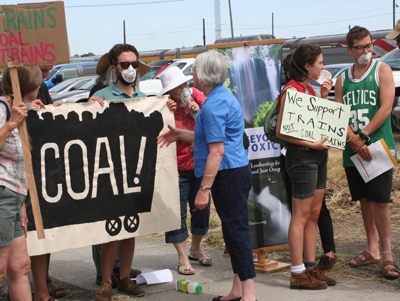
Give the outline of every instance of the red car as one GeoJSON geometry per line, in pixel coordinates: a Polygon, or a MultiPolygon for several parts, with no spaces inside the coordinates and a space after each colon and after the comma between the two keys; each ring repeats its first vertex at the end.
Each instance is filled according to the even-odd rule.
{"type": "Polygon", "coordinates": [[[173,61],[174,60],[155,60],[157,61],[153,61],[149,64],[151,67],[150,71],[142,77],[141,76],[141,80],[145,80],[152,79],[154,78],[170,65],[173,61]]]}

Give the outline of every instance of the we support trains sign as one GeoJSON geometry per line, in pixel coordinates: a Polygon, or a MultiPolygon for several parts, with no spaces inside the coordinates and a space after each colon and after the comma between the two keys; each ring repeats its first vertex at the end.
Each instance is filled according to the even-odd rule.
{"type": "Polygon", "coordinates": [[[280,131],[282,134],[309,141],[317,141],[325,137],[327,145],[340,149],[345,149],[347,131],[350,114],[350,107],[343,104],[302,93],[292,90],[287,90],[284,109],[280,131]]]}
{"type": "Polygon", "coordinates": [[[9,61],[13,61],[15,65],[51,65],[69,62],[69,52],[64,7],[64,3],[59,0],[54,2],[50,2],[10,5],[0,5],[0,68],[4,68],[9,61]]]}
{"type": "Polygon", "coordinates": [[[160,149],[157,145],[157,137],[168,124],[174,124],[173,115],[166,107],[166,99],[154,97],[120,103],[107,103],[103,108],[96,103],[82,104],[67,104],[60,107],[48,107],[44,110],[30,111],[27,122],[32,148],[32,161],[46,238],[42,240],[37,239],[31,211],[29,215],[29,227],[28,244],[30,256],[71,248],[102,243],[147,234],[172,230],[180,227],[180,215],[177,164],[175,146],[160,149]]]}

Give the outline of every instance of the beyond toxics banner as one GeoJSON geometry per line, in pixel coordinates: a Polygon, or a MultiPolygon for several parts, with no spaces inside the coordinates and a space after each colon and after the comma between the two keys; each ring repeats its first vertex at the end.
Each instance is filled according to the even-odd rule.
{"type": "Polygon", "coordinates": [[[180,213],[176,149],[174,144],[167,148],[158,148],[157,137],[168,124],[174,124],[173,115],[166,106],[166,100],[158,97],[130,100],[123,103],[106,103],[103,108],[98,103],[75,104],[65,104],[59,107],[48,106],[45,110],[30,111],[27,120],[32,149],[32,162],[46,239],[38,240],[34,226],[32,212],[29,210],[29,225],[28,246],[30,255],[35,255],[127,238],[135,236],[168,231],[180,228],[180,213]]]}
{"type": "Polygon", "coordinates": [[[290,219],[290,213],[286,193],[285,182],[283,177],[281,149],[279,144],[269,141],[264,133],[262,125],[267,108],[271,105],[271,101],[275,100],[280,90],[280,84],[282,49],[282,44],[272,44],[268,45],[261,45],[219,49],[228,58],[229,66],[229,79],[226,84],[242,105],[245,121],[246,131],[250,144],[248,152],[252,173],[253,183],[248,202],[250,234],[253,249],[279,245],[287,243],[287,236],[290,219]]]}
{"type": "Polygon", "coordinates": [[[15,65],[51,65],[69,62],[69,51],[64,8],[64,3],[60,1],[51,2],[32,3],[13,5],[0,5],[0,68],[4,68],[9,61],[13,61],[15,65]]]}

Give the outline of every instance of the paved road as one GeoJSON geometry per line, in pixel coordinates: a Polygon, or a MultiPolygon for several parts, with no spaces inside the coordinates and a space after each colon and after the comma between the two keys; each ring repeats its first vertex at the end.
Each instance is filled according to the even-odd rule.
{"type": "MultiPolygon", "coordinates": [[[[355,300],[360,301],[393,300],[400,301],[400,281],[383,283],[360,279],[338,279],[339,283],[336,287],[329,288],[323,291],[301,291],[288,289],[289,272],[285,271],[271,274],[258,274],[256,280],[257,297],[259,301],[276,300],[280,301],[325,300],[355,300]]],[[[172,283],[144,287],[147,294],[142,298],[131,298],[115,292],[113,301],[126,301],[136,300],[149,301],[181,301],[185,300],[210,301],[214,296],[229,291],[231,274],[229,260],[222,258],[222,250],[211,249],[207,252],[212,255],[216,262],[213,267],[201,267],[194,265],[197,274],[186,278],[200,282],[204,287],[204,293],[197,295],[190,295],[176,292],[172,283]]],[[[68,288],[70,295],[62,300],[69,301],[85,301],[94,300],[94,294],[98,288],[95,284],[95,271],[91,257],[91,249],[89,247],[65,251],[53,254],[51,264],[51,274],[56,282],[68,288]]],[[[138,237],[134,266],[144,271],[168,268],[172,270],[176,268],[177,258],[173,247],[165,244],[162,236],[138,237]]],[[[173,271],[175,281],[180,278],[177,273],[173,271]]]]}

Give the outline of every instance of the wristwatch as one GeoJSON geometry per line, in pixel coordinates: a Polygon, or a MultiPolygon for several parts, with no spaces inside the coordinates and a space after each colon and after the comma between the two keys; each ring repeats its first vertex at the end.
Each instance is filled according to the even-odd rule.
{"type": "Polygon", "coordinates": [[[363,139],[366,144],[368,144],[370,142],[371,138],[364,130],[360,130],[358,133],[361,138],[363,139]]]}
{"type": "Polygon", "coordinates": [[[207,187],[207,186],[200,185],[199,190],[208,191],[212,190],[211,189],[211,187],[207,187]]]}

